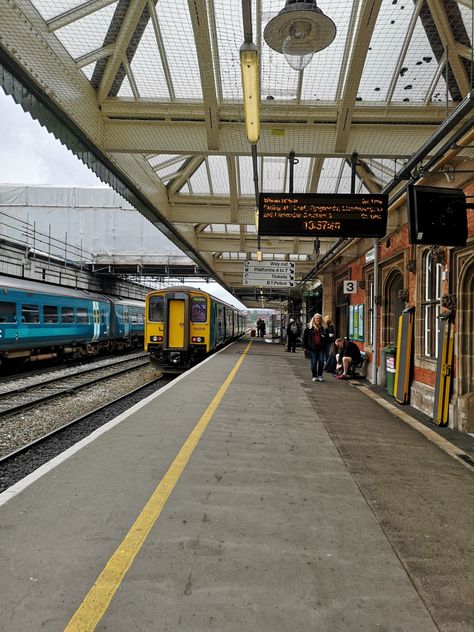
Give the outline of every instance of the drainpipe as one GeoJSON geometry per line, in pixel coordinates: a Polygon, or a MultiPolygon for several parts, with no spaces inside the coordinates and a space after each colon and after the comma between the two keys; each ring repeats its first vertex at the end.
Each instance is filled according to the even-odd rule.
{"type": "Polygon", "coordinates": [[[372,384],[377,385],[377,356],[379,344],[379,337],[378,324],[379,322],[377,310],[377,302],[379,283],[379,241],[376,237],[373,241],[374,253],[374,283],[372,301],[372,324],[373,340],[372,351],[373,355],[372,368],[372,384]]]}

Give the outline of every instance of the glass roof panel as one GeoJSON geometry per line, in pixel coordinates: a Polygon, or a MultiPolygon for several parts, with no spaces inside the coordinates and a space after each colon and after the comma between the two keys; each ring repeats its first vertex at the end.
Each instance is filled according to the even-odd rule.
{"type": "MultiPolygon", "coordinates": [[[[343,162],[342,174],[340,174],[340,179],[338,184],[337,193],[341,194],[346,193],[351,193],[351,167],[348,165],[346,159],[343,162]]],[[[356,192],[359,185],[359,179],[356,175],[356,182],[355,186],[356,192]]]]}
{"type": "Polygon", "coordinates": [[[240,233],[240,225],[236,224],[226,224],[226,232],[231,233],[240,233]]]}
{"type": "Polygon", "coordinates": [[[179,193],[184,194],[190,194],[190,190],[188,184],[188,182],[187,182],[180,188],[179,193]]]}
{"type": "MultiPolygon", "coordinates": [[[[253,180],[253,171],[252,158],[247,156],[238,156],[238,169],[239,175],[238,184],[239,182],[240,195],[253,195],[255,190],[253,180]]],[[[260,159],[258,162],[258,172],[259,184],[261,181],[260,159]]],[[[261,184],[259,189],[262,189],[261,184]]]]}
{"type": "Polygon", "coordinates": [[[244,38],[241,6],[241,2],[230,2],[219,0],[215,0],[214,4],[220,76],[222,88],[222,95],[224,100],[242,100],[242,94],[239,50],[244,38]]]}
{"type": "Polygon", "coordinates": [[[256,227],[254,224],[249,224],[251,225],[245,225],[245,230],[247,233],[251,233],[254,234],[257,232],[256,227]]]}
{"type": "Polygon", "coordinates": [[[265,156],[263,162],[263,175],[261,178],[262,181],[260,189],[264,192],[282,192],[286,191],[286,186],[285,177],[286,173],[287,159],[283,157],[279,157],[265,156]]]}
{"type": "Polygon", "coordinates": [[[161,0],[155,4],[161,33],[172,78],[175,95],[176,99],[202,100],[201,80],[194,36],[189,10],[188,3],[181,0],[161,0]]]}
{"type": "Polygon", "coordinates": [[[81,68],[81,70],[90,82],[96,65],[96,62],[93,63],[88,65],[81,68]]]}
{"type": "Polygon", "coordinates": [[[466,31],[467,36],[469,39],[472,48],[474,38],[473,33],[473,20],[474,14],[473,9],[458,3],[458,7],[460,11],[461,15],[466,31]]]}
{"type": "Polygon", "coordinates": [[[225,233],[226,231],[226,225],[224,224],[213,224],[209,225],[211,232],[216,233],[225,233]]]}
{"type": "Polygon", "coordinates": [[[166,166],[162,168],[155,168],[157,175],[162,179],[167,179],[168,176],[175,174],[180,170],[186,159],[184,156],[181,162],[166,166]]]}
{"type": "Polygon", "coordinates": [[[32,3],[44,19],[48,20],[85,3],[84,0],[32,0],[32,3]]]}
{"type": "MultiPolygon", "coordinates": [[[[415,102],[419,103],[425,101],[426,95],[436,73],[438,65],[429,42],[425,29],[420,19],[418,17],[412,38],[405,57],[392,99],[392,101],[396,101],[415,102]]],[[[434,31],[430,35],[434,35],[434,31]]]]}
{"type": "Polygon", "coordinates": [[[129,97],[134,98],[134,95],[127,76],[124,76],[121,85],[118,95],[120,97],[129,97]]]}
{"type": "MultiPolygon", "coordinates": [[[[309,176],[309,171],[311,163],[311,158],[306,157],[297,158],[299,163],[294,166],[294,191],[296,192],[303,193],[307,191],[308,182],[309,176]]],[[[287,180],[288,180],[287,185],[289,184],[289,174],[287,180]]]]}
{"type": "Polygon", "coordinates": [[[302,99],[309,100],[335,100],[348,32],[352,7],[352,2],[345,0],[320,0],[317,5],[325,14],[333,20],[337,27],[336,37],[329,47],[315,54],[313,58],[304,71],[302,94],[302,99]]]}
{"type": "Polygon", "coordinates": [[[210,194],[210,188],[206,165],[204,161],[189,179],[192,190],[194,194],[210,194]]]}
{"type": "Polygon", "coordinates": [[[149,164],[155,169],[160,169],[159,165],[166,163],[169,161],[173,161],[173,164],[175,164],[175,158],[178,163],[186,157],[174,154],[158,154],[149,157],[148,160],[149,164]]]}
{"type": "Polygon", "coordinates": [[[431,96],[431,101],[439,103],[446,103],[446,97],[450,102],[450,94],[446,95],[446,84],[445,80],[443,76],[441,76],[431,96]]]}
{"type": "Polygon", "coordinates": [[[229,182],[229,177],[226,158],[223,156],[208,156],[208,162],[211,175],[213,195],[230,195],[229,182]]]}
{"type": "Polygon", "coordinates": [[[335,193],[338,179],[341,168],[341,164],[344,159],[338,158],[326,158],[324,161],[319,180],[317,192],[320,193],[335,193]]]}
{"type": "Polygon", "coordinates": [[[170,94],[166,80],[151,19],[147,25],[131,63],[131,67],[139,93],[141,97],[170,100],[170,94]]]}
{"type": "MultiPolygon", "coordinates": [[[[414,4],[410,2],[395,2],[387,0],[382,2],[377,22],[372,37],[360,83],[358,95],[363,101],[385,101],[390,84],[404,41],[406,32],[414,10],[414,4]]],[[[431,52],[425,38],[423,43],[425,56],[431,52]]]]}
{"type": "Polygon", "coordinates": [[[84,17],[55,31],[56,35],[73,58],[77,58],[91,51],[102,48],[104,41],[106,35],[116,8],[117,2],[84,17]]]}

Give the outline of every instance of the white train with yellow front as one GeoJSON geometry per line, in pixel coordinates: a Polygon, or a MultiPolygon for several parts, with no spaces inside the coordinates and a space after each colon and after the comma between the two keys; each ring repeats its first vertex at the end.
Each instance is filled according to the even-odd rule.
{"type": "Polygon", "coordinates": [[[199,289],[183,286],[177,286],[149,292],[146,298],[145,325],[145,350],[149,352],[154,363],[159,365],[164,372],[182,372],[226,343],[239,337],[245,332],[246,313],[222,301],[199,289]]]}

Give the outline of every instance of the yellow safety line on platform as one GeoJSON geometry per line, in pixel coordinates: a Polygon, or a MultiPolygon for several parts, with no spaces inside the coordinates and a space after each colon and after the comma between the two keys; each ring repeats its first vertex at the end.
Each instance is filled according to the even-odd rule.
{"type": "Polygon", "coordinates": [[[93,631],[106,611],[114,595],[148,535],[158,518],[169,496],[176,484],[197,445],[247,354],[252,342],[249,342],[241,356],[183,445],[167,472],[162,479],[133,525],[106,565],[104,569],[65,628],[65,632],[86,632],[93,631]]]}

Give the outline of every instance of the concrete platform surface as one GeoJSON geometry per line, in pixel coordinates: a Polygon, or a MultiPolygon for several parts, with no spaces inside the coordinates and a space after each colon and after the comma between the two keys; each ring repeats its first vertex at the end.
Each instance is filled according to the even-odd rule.
{"type": "Polygon", "coordinates": [[[248,340],[231,345],[178,381],[0,507],[0,632],[72,630],[241,631],[410,632],[474,630],[466,598],[470,591],[460,578],[454,589],[449,583],[458,572],[472,578],[472,540],[467,522],[472,508],[472,474],[347,383],[312,383],[303,353],[287,354],[282,347],[254,340],[156,520],[97,623],[67,628],[69,621],[118,547],[119,553],[127,533],[246,347],[248,340]],[[457,546],[466,540],[457,557],[452,552],[450,542],[457,546]]]}

